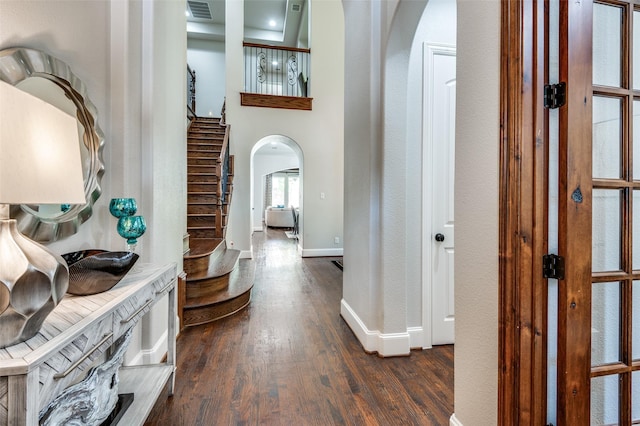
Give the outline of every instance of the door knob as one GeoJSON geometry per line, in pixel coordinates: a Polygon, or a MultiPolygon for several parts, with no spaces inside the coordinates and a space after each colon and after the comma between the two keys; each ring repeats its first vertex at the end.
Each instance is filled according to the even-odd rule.
{"type": "Polygon", "coordinates": [[[435,240],[439,242],[443,242],[445,240],[445,236],[443,234],[439,233],[438,232],[435,236],[435,240]]]}

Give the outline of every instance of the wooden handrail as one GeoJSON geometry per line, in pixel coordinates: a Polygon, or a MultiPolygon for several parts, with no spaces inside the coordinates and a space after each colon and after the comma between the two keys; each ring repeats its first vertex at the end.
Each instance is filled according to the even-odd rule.
{"type": "Polygon", "coordinates": [[[243,42],[243,47],[252,47],[270,49],[288,51],[296,52],[311,53],[310,49],[306,48],[301,48],[282,46],[278,46],[262,44],[246,42],[243,42]]]}

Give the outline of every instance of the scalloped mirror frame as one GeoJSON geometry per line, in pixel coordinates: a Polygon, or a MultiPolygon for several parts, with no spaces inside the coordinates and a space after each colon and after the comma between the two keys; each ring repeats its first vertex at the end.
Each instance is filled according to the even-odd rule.
{"type": "Polygon", "coordinates": [[[48,80],[59,87],[76,108],[76,117],[80,125],[80,138],[88,152],[88,156],[83,167],[86,204],[72,205],[69,210],[55,217],[40,216],[30,207],[22,205],[11,206],[11,217],[17,220],[19,229],[23,234],[39,242],[52,242],[75,234],[83,223],[91,217],[94,204],[101,194],[101,180],[105,170],[103,160],[104,136],[97,123],[97,110],[88,97],[86,87],[66,63],[42,51],[25,48],[8,48],[0,51],[0,80],[16,86],[26,79],[36,77],[48,80]]]}

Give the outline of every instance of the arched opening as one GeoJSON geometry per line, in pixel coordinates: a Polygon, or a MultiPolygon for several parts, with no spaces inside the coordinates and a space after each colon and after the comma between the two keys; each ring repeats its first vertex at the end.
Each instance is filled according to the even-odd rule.
{"type": "Polygon", "coordinates": [[[299,247],[303,247],[302,235],[303,223],[303,187],[304,165],[302,148],[292,139],[283,135],[269,135],[259,140],[253,147],[251,153],[251,186],[250,190],[251,232],[260,232],[267,226],[291,229],[289,236],[297,239],[299,247]],[[294,212],[297,217],[297,226],[295,226],[293,216],[294,212]],[[267,213],[273,211],[277,214],[267,213]],[[268,222],[271,217],[272,223],[268,222]]]}

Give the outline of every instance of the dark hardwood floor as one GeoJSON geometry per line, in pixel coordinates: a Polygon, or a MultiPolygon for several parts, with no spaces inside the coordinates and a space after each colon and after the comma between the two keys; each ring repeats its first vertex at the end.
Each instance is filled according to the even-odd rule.
{"type": "Polygon", "coordinates": [[[255,285],[249,307],[237,315],[206,325],[186,329],[179,338],[176,386],[174,396],[161,395],[145,425],[419,425],[448,425],[453,408],[453,346],[443,346],[424,351],[413,351],[409,357],[383,358],[365,352],[339,314],[342,291],[342,271],[327,258],[301,258],[296,252],[294,241],[286,238],[283,231],[270,229],[254,234],[253,242],[256,265],[255,285]]]}

